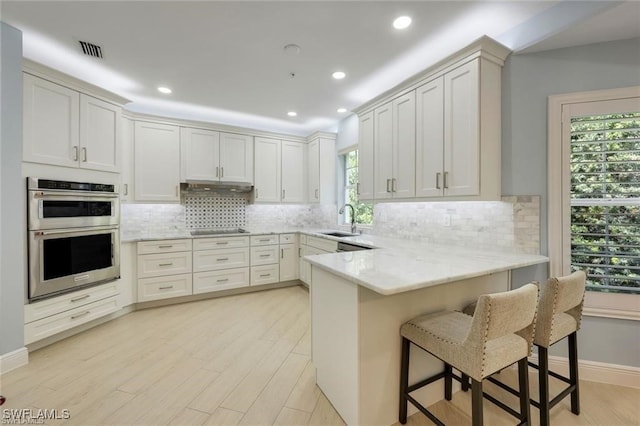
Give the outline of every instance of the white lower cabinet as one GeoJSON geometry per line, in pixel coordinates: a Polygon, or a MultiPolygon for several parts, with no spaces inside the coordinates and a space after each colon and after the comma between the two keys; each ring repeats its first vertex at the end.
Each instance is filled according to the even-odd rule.
{"type": "Polygon", "coordinates": [[[249,286],[250,280],[250,259],[249,236],[240,237],[223,237],[195,239],[193,245],[193,294],[199,294],[249,286]]]}
{"type": "Polygon", "coordinates": [[[178,240],[150,241],[138,242],[137,251],[138,302],[144,302],[188,295],[192,295],[192,241],[188,238],[178,240]]]}
{"type": "Polygon", "coordinates": [[[138,302],[143,302],[190,295],[192,294],[192,273],[184,274],[164,276],[149,278],[140,278],[138,281],[138,302]]]}
{"type": "Polygon", "coordinates": [[[251,236],[251,286],[264,285],[279,282],[279,235],[275,234],[270,234],[266,235],[251,236]]]}
{"type": "Polygon", "coordinates": [[[280,281],[288,281],[298,279],[299,275],[298,274],[298,249],[296,234],[281,234],[279,239],[280,243],[279,275],[280,281]]]}
{"type": "Polygon", "coordinates": [[[280,281],[279,276],[279,264],[272,264],[271,265],[257,266],[251,266],[251,286],[255,286],[276,283],[280,281]]]}
{"type": "Polygon", "coordinates": [[[119,288],[117,280],[109,283],[85,289],[26,305],[24,309],[25,327],[25,344],[29,344],[115,312],[119,309],[118,299],[119,293],[119,288]]]}

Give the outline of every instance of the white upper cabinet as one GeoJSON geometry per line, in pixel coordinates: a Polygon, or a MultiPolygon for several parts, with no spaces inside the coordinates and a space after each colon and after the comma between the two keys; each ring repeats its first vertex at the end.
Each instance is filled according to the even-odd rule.
{"type": "Polygon", "coordinates": [[[374,110],[374,177],[375,199],[402,198],[407,198],[415,196],[415,92],[409,92],[374,110]]]}
{"type": "Polygon", "coordinates": [[[508,49],[487,37],[483,37],[443,62],[373,100],[359,109],[359,151],[360,199],[381,200],[393,198],[409,199],[413,198],[451,200],[501,200],[501,73],[505,58],[510,53],[508,49]],[[373,181],[373,193],[368,189],[373,181]]]}
{"type": "Polygon", "coordinates": [[[276,203],[282,202],[299,203],[306,201],[305,182],[305,144],[291,141],[283,141],[276,139],[255,137],[255,202],[276,203]]]}
{"type": "Polygon", "coordinates": [[[440,77],[416,89],[416,114],[417,118],[416,129],[417,136],[416,151],[416,197],[438,197],[443,196],[443,185],[442,181],[444,154],[444,78],[440,77]]]}
{"type": "Polygon", "coordinates": [[[427,83],[417,89],[416,197],[443,197],[461,199],[499,200],[501,195],[500,163],[500,83],[501,67],[495,63],[479,58],[466,63],[427,83]]]}
{"type": "Polygon", "coordinates": [[[234,182],[253,183],[253,170],[254,166],[253,161],[254,154],[253,150],[254,146],[254,141],[252,136],[238,134],[224,133],[220,133],[220,182],[234,182]]]}
{"type": "Polygon", "coordinates": [[[291,141],[282,141],[281,150],[281,188],[282,202],[293,203],[301,203],[306,201],[305,180],[305,144],[291,141]]]}
{"type": "Polygon", "coordinates": [[[281,201],[281,141],[276,139],[257,137],[255,139],[255,186],[255,190],[254,194],[256,202],[269,202],[276,203],[281,201]]]}
{"type": "Polygon", "coordinates": [[[182,180],[207,181],[215,181],[219,180],[220,170],[219,162],[220,156],[220,133],[216,131],[207,130],[192,128],[180,128],[180,135],[181,157],[182,165],[181,170],[182,180]]]}
{"type": "Polygon", "coordinates": [[[179,201],[180,161],[180,130],[177,126],[148,122],[136,121],[135,126],[134,159],[135,189],[135,199],[139,201],[173,202],[179,201]]]}
{"type": "Polygon", "coordinates": [[[70,167],[76,167],[111,172],[119,172],[120,162],[121,107],[78,92],[24,72],[23,77],[23,106],[24,110],[23,125],[23,161],[70,167]]]}
{"type": "Polygon", "coordinates": [[[358,182],[357,191],[359,200],[374,200],[374,123],[373,110],[359,117],[358,154],[358,182]]]}
{"type": "Polygon", "coordinates": [[[185,181],[209,181],[253,183],[253,137],[245,135],[234,134],[202,129],[181,127],[181,152],[182,156],[181,179],[185,181]]]}
{"type": "Polygon", "coordinates": [[[120,180],[121,184],[120,191],[120,197],[121,201],[133,201],[133,181],[134,173],[133,169],[134,147],[134,121],[128,118],[123,117],[122,120],[121,154],[122,152],[121,165],[122,165],[121,169],[120,180]]]}
{"type": "Polygon", "coordinates": [[[320,203],[320,161],[319,140],[317,139],[308,144],[308,165],[307,169],[308,183],[308,196],[311,203],[320,203]]]}
{"type": "Polygon", "coordinates": [[[336,161],[335,138],[318,134],[314,134],[311,141],[308,145],[307,177],[308,201],[312,203],[329,204],[336,204],[336,161]]]}

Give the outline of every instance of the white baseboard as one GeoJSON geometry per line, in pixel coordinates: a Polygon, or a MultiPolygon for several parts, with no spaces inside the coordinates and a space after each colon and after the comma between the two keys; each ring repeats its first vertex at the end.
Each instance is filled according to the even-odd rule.
{"type": "Polygon", "coordinates": [[[15,369],[28,364],[28,359],[29,355],[26,346],[19,349],[0,356],[0,375],[1,375],[15,369]]]}
{"type": "MultiPolygon", "coordinates": [[[[579,379],[583,380],[629,387],[640,389],[640,368],[585,360],[579,360],[579,379]]],[[[568,358],[553,356],[549,356],[549,369],[568,376],[569,372],[568,362],[568,358]]],[[[537,364],[539,358],[535,353],[529,358],[537,364]]]]}

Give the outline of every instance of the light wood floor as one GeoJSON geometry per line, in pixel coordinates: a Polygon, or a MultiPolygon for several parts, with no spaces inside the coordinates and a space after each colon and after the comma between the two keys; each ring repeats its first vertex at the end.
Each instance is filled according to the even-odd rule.
{"type": "MultiPolygon", "coordinates": [[[[309,313],[308,293],[302,286],[281,289],[138,311],[32,353],[28,365],[3,375],[0,382],[0,393],[8,399],[1,409],[69,409],[70,420],[46,422],[84,425],[115,424],[159,425],[164,424],[195,425],[279,424],[284,425],[343,425],[342,420],[315,384],[315,372],[310,360],[309,313]]],[[[582,382],[582,416],[572,416],[565,403],[551,411],[553,425],[640,425],[640,390],[582,382]]],[[[470,424],[470,401],[468,395],[458,392],[451,403],[438,403],[431,407],[448,424],[470,424]]],[[[485,402],[485,425],[513,424],[512,419],[485,402]]],[[[431,424],[420,413],[409,419],[411,425],[431,424]]],[[[532,411],[537,422],[537,409],[532,411]]]]}

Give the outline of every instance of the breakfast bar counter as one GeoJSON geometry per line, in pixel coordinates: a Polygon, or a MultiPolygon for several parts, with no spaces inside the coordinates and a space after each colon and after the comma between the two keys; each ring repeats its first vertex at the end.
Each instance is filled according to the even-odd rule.
{"type": "MultiPolygon", "coordinates": [[[[312,334],[312,361],[316,365],[316,382],[348,425],[389,425],[397,422],[401,341],[399,331],[401,324],[421,314],[446,310],[459,310],[482,294],[509,290],[511,286],[511,271],[528,266],[546,263],[549,259],[544,256],[498,252],[435,245],[384,238],[363,236],[346,239],[379,249],[310,256],[305,257],[312,265],[310,293],[312,334]]],[[[443,370],[442,363],[421,351],[411,351],[410,384],[443,370]]],[[[436,383],[415,392],[414,396],[427,407],[443,398],[443,384],[436,383]]],[[[525,283],[514,283],[515,288],[525,283]]]]}

